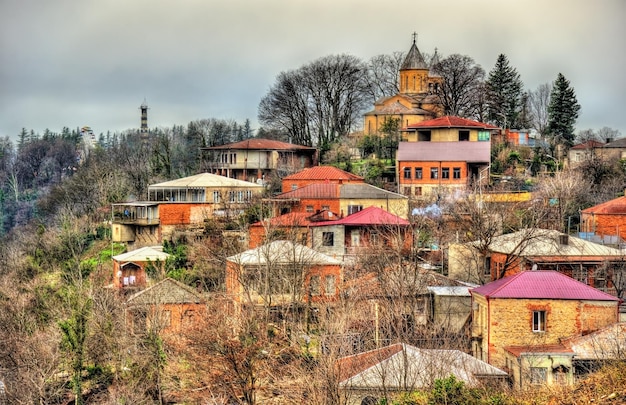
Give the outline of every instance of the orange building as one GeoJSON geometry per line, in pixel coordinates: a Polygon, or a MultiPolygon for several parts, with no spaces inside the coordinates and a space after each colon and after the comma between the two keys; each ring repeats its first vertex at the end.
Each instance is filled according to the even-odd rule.
{"type": "Polygon", "coordinates": [[[364,183],[364,179],[361,177],[332,166],[315,166],[290,175],[282,179],[282,191],[287,192],[313,184],[325,183],[340,184],[364,183]]]}
{"type": "Polygon", "coordinates": [[[397,155],[397,166],[398,192],[407,195],[417,196],[439,194],[464,189],[472,183],[488,183],[491,157],[491,134],[499,129],[491,125],[453,116],[446,116],[411,125],[402,130],[404,142],[400,142],[397,155]]]}
{"type": "Polygon", "coordinates": [[[586,239],[605,241],[607,240],[615,244],[626,239],[626,197],[622,196],[617,198],[586,209],[581,211],[581,231],[586,239]]]}

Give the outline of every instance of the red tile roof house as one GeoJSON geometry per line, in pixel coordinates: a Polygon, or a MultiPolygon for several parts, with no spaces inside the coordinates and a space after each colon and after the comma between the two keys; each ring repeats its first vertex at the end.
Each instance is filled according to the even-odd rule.
{"type": "Polygon", "coordinates": [[[366,181],[361,177],[332,166],[314,166],[288,176],[282,179],[282,192],[286,192],[307,186],[313,184],[325,183],[340,184],[363,183],[366,181]]]}
{"type": "Polygon", "coordinates": [[[592,240],[607,241],[610,243],[616,244],[626,240],[626,196],[613,199],[581,211],[581,227],[582,237],[592,240]]]}
{"type": "Polygon", "coordinates": [[[170,255],[164,252],[162,246],[155,246],[141,248],[128,252],[117,255],[112,257],[113,263],[113,284],[114,288],[131,290],[146,287],[148,282],[147,268],[150,266],[154,267],[156,273],[160,273],[164,268],[165,262],[170,255]]]}
{"type": "Polygon", "coordinates": [[[621,250],[591,242],[552,230],[536,228],[529,228],[513,233],[497,236],[490,241],[487,252],[480,253],[477,248],[481,244],[477,241],[463,244],[451,244],[448,251],[448,274],[452,278],[478,284],[482,284],[532,268],[557,271],[593,287],[617,296],[623,293],[626,281],[626,264],[624,260],[624,254],[621,250]]]}
{"type": "Polygon", "coordinates": [[[402,393],[409,393],[419,390],[430,390],[436,379],[443,379],[452,375],[469,387],[502,386],[506,385],[508,377],[507,373],[458,350],[424,349],[401,343],[397,343],[392,345],[346,357],[340,358],[336,363],[336,371],[338,375],[340,390],[344,393],[347,405],[376,404],[384,398],[385,403],[391,403],[395,397],[402,393]]]}
{"type": "Polygon", "coordinates": [[[606,144],[605,143],[593,140],[590,140],[573,146],[568,150],[567,159],[568,167],[573,168],[583,163],[591,160],[596,157],[599,157],[597,150],[606,144]]]}
{"type": "Polygon", "coordinates": [[[474,356],[495,366],[510,371],[517,385],[523,387],[528,383],[551,383],[557,381],[572,382],[571,358],[575,354],[561,343],[563,339],[591,333],[618,321],[618,298],[597,290],[558,272],[537,270],[522,272],[470,290],[472,297],[472,351],[474,356]],[[552,369],[546,369],[545,362],[550,356],[558,358],[552,369]]]}
{"type": "Polygon", "coordinates": [[[232,178],[253,182],[263,182],[266,176],[278,174],[280,178],[297,171],[317,164],[317,148],[259,138],[252,138],[242,141],[213,147],[201,148],[203,152],[203,167],[210,172],[232,178]]]}
{"type": "Polygon", "coordinates": [[[284,240],[277,240],[230,257],[226,258],[226,293],[236,304],[262,306],[267,308],[306,303],[320,303],[333,302],[338,299],[342,278],[342,263],[338,260],[318,252],[300,244],[284,240]]]}
{"type": "Polygon", "coordinates": [[[398,148],[396,174],[398,181],[398,192],[404,194],[418,197],[422,195],[436,195],[462,190],[474,182],[488,183],[489,175],[488,171],[491,160],[491,133],[500,130],[494,126],[454,116],[445,116],[415,124],[403,129],[403,137],[409,142],[400,142],[398,148]]]}
{"type": "Polygon", "coordinates": [[[335,220],[310,223],[310,245],[313,249],[340,259],[345,255],[355,255],[361,253],[379,253],[389,248],[410,250],[412,243],[411,225],[409,221],[375,206],[370,206],[348,216],[335,220]]]}
{"type": "Polygon", "coordinates": [[[350,215],[370,206],[377,206],[393,214],[408,219],[408,197],[382,189],[369,184],[345,184],[319,183],[310,185],[280,194],[266,200],[274,205],[276,215],[291,212],[307,212],[312,214],[324,210],[338,213],[340,217],[350,215]]]}

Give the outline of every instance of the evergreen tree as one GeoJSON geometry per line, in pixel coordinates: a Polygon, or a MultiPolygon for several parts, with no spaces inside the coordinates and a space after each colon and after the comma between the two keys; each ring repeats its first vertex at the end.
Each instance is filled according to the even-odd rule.
{"type": "Polygon", "coordinates": [[[523,84],[519,74],[515,68],[511,67],[507,58],[504,54],[500,54],[498,58],[495,66],[489,74],[487,82],[488,120],[501,127],[516,128],[526,126],[519,121],[523,104],[523,84]]]}
{"type": "Polygon", "coordinates": [[[572,147],[575,137],[574,130],[574,126],[578,117],[580,108],[574,90],[570,85],[570,83],[560,72],[552,88],[548,110],[548,126],[547,131],[553,143],[563,143],[569,147],[572,147]]]}

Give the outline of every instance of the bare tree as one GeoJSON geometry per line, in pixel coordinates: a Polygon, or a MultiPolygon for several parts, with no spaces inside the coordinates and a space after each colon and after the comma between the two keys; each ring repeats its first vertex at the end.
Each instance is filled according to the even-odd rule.
{"type": "Polygon", "coordinates": [[[399,93],[398,73],[406,54],[402,52],[395,52],[389,55],[385,54],[375,56],[370,59],[367,66],[367,72],[368,88],[372,100],[377,100],[380,98],[394,95],[399,93]]]}
{"type": "Polygon", "coordinates": [[[548,107],[550,100],[550,94],[553,87],[548,83],[543,83],[537,87],[537,89],[528,93],[527,103],[530,116],[531,125],[540,135],[545,136],[548,123],[548,107]]]}
{"type": "Polygon", "coordinates": [[[433,67],[433,70],[444,78],[442,86],[438,90],[438,95],[444,107],[445,114],[450,115],[454,115],[474,119],[479,118],[479,110],[481,95],[481,86],[484,80],[485,72],[480,65],[476,64],[472,58],[468,56],[457,54],[453,54],[443,59],[433,67]]]}

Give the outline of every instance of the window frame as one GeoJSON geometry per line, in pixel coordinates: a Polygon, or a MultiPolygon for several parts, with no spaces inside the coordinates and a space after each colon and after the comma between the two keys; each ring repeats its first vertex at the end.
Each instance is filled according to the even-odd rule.
{"type": "Polygon", "coordinates": [[[322,246],[331,247],[335,246],[334,245],[334,232],[330,231],[326,231],[328,232],[322,232],[322,246]]]}
{"type": "Polygon", "coordinates": [[[438,179],[439,177],[439,173],[438,168],[434,167],[433,166],[430,170],[430,178],[433,179],[438,179]]]}
{"type": "Polygon", "coordinates": [[[459,167],[453,167],[453,179],[461,179],[461,168],[459,167]]]}
{"type": "Polygon", "coordinates": [[[415,179],[420,180],[423,178],[423,172],[422,167],[415,167],[415,179]]]}
{"type": "Polygon", "coordinates": [[[442,169],[441,178],[446,180],[450,179],[450,168],[448,167],[443,167],[442,169]]]}
{"type": "Polygon", "coordinates": [[[535,333],[545,333],[547,329],[547,314],[545,310],[534,310],[532,316],[533,316],[532,323],[532,331],[535,333]]]}

